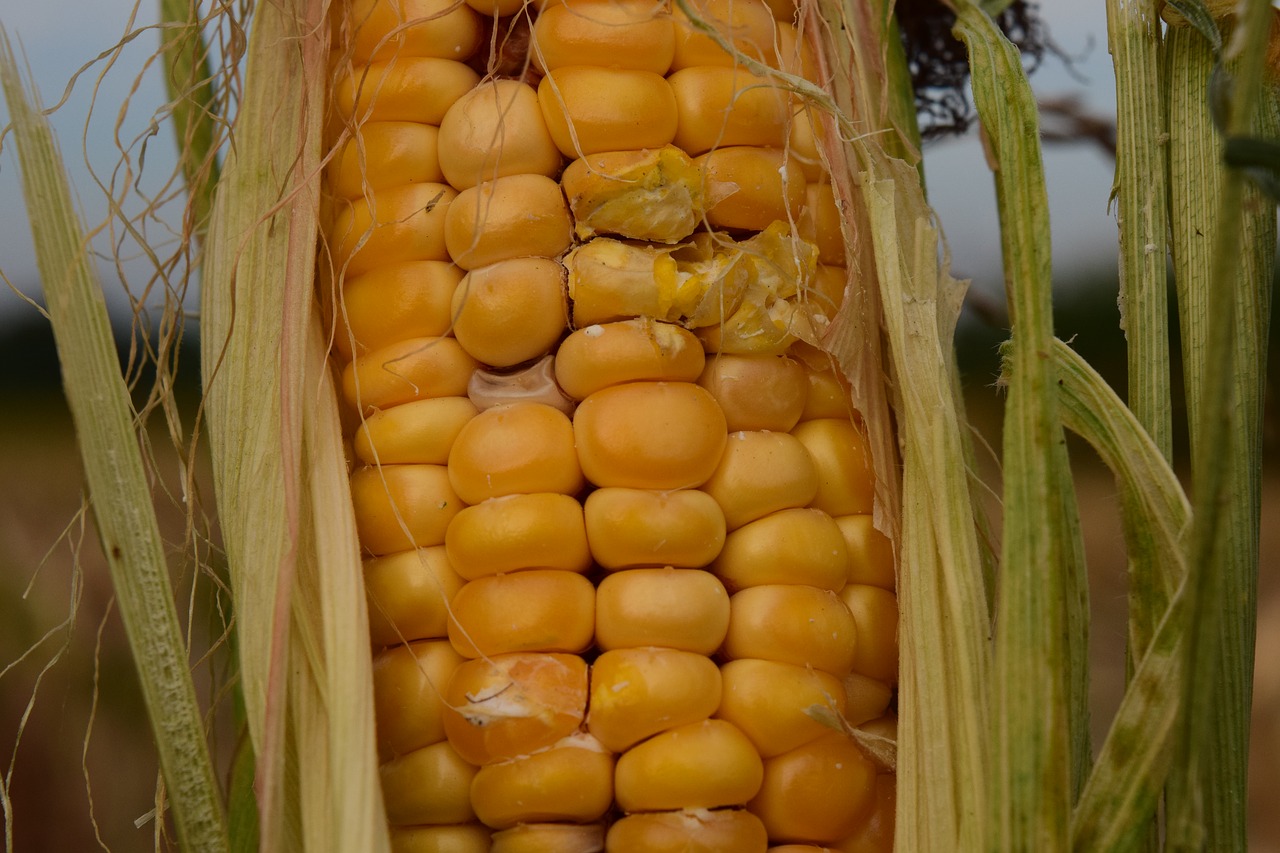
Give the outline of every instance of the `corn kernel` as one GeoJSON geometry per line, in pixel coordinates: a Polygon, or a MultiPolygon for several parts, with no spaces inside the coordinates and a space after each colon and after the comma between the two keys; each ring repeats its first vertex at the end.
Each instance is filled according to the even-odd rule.
{"type": "Polygon", "coordinates": [[[351,475],[351,490],[358,534],[364,550],[376,556],[442,544],[448,524],[463,506],[450,484],[447,469],[437,465],[388,465],[358,469],[351,475]]]}
{"type": "Polygon", "coordinates": [[[896,596],[892,592],[873,586],[852,584],[841,590],[841,598],[849,609],[857,626],[858,638],[853,671],[892,685],[897,683],[899,650],[898,645],[898,609],[896,596]]]}
{"type": "Polygon", "coordinates": [[[674,144],[692,156],[702,154],[713,148],[742,145],[782,148],[786,140],[790,106],[790,95],[771,83],[740,68],[713,66],[696,66],[674,72],[668,79],[677,103],[679,121],[674,144]]]}
{"type": "Polygon", "coordinates": [[[783,356],[718,355],[708,359],[703,373],[697,382],[711,393],[724,412],[728,431],[766,431],[789,432],[800,419],[808,392],[804,367],[794,359],[783,356]]]}
{"type": "Polygon", "coordinates": [[[460,345],[479,362],[499,367],[510,367],[546,354],[559,340],[567,326],[567,305],[564,268],[555,260],[537,257],[523,257],[503,261],[471,271],[465,276],[453,295],[454,333],[460,345]]]}
{"type": "Polygon", "coordinates": [[[534,569],[509,574],[481,577],[467,583],[452,600],[453,621],[449,625],[449,639],[463,657],[472,658],[519,652],[557,652],[580,653],[591,645],[595,619],[595,591],[590,581],[575,572],[534,569]]]}
{"type": "Polygon", "coordinates": [[[503,495],[548,492],[573,495],[580,491],[584,483],[574,447],[574,430],[568,418],[555,408],[537,403],[518,403],[488,409],[466,424],[455,441],[448,464],[449,477],[460,497],[470,505],[503,495]]]}
{"type": "Polygon", "coordinates": [[[674,52],[675,33],[670,16],[661,0],[561,0],[548,6],[537,16],[533,27],[531,56],[536,67],[544,71],[571,65],[626,68],[665,75],[670,66],[674,52]]]}
{"type": "Polygon", "coordinates": [[[577,735],[550,749],[482,767],[472,783],[471,796],[478,818],[488,826],[503,829],[519,824],[546,821],[592,821],[601,818],[612,806],[614,761],[612,755],[603,749],[588,736],[577,735]]]}
{"type": "Polygon", "coordinates": [[[463,659],[456,653],[448,642],[437,640],[394,646],[375,656],[373,664],[373,680],[376,730],[379,753],[384,758],[405,754],[446,739],[443,723],[443,693],[454,671],[463,659]]]}
{"type": "Polygon", "coordinates": [[[372,190],[380,190],[404,184],[444,181],[437,154],[438,128],[415,122],[396,121],[392,122],[367,122],[355,130],[355,138],[344,142],[330,165],[329,184],[333,194],[343,198],[357,198],[372,190]]]}
{"type": "Polygon", "coordinates": [[[834,592],[798,585],[766,585],[745,589],[731,596],[730,624],[722,651],[728,659],[755,658],[807,666],[841,677],[850,672],[855,658],[856,626],[848,609],[834,592]]]}
{"type": "Polygon", "coordinates": [[[705,492],[686,489],[663,492],[611,487],[598,489],[589,495],[584,505],[586,532],[595,561],[605,569],[660,565],[678,568],[700,568],[712,562],[720,552],[725,540],[725,523],[723,514],[717,502],[705,492]]]}
{"type": "Polygon", "coordinates": [[[673,145],[660,148],[597,153],[575,160],[564,171],[561,182],[574,217],[576,234],[582,241],[598,234],[611,234],[634,239],[673,243],[688,237],[700,223],[703,210],[699,175],[688,154],[673,145]]]}
{"type": "Polygon", "coordinates": [[[351,0],[346,6],[345,18],[353,31],[348,46],[355,60],[388,59],[396,56],[435,57],[466,61],[482,43],[483,33],[482,21],[473,9],[449,0],[351,0]]]}
{"type": "Polygon", "coordinates": [[[718,467],[702,489],[716,500],[723,511],[727,529],[732,531],[780,510],[806,506],[817,493],[817,471],[809,454],[797,439],[785,432],[741,431],[730,433],[718,467]]]}
{"type": "Polygon", "coordinates": [[[346,401],[362,413],[371,414],[375,411],[421,399],[464,395],[471,374],[478,365],[453,338],[427,337],[402,340],[357,358],[343,372],[343,391],[346,401]]]}
{"type": "Polygon", "coordinates": [[[675,136],[678,118],[675,99],[667,80],[654,72],[595,66],[573,65],[550,71],[538,85],[538,98],[546,125],[560,152],[571,160],[592,154],[629,149],[656,148],[670,144],[675,136]]]}
{"type": "MultiPolygon", "coordinates": [[[[717,30],[738,51],[758,61],[767,62],[773,57],[776,27],[772,12],[762,0],[694,0],[692,5],[697,15],[717,30]]],[[[713,65],[730,66],[738,64],[738,60],[707,35],[695,29],[682,10],[678,9],[674,12],[676,38],[672,69],[676,70],[693,66],[713,65]]]]}
{"type": "Polygon", "coordinates": [[[767,835],[764,826],[756,816],[745,810],[733,809],[713,810],[687,810],[632,814],[622,818],[611,825],[606,840],[607,853],[741,853],[764,853],[767,846],[767,835]]]}
{"type": "Polygon", "coordinates": [[[361,275],[347,278],[343,284],[341,305],[337,307],[337,332],[332,336],[338,352],[346,359],[388,346],[408,338],[439,337],[447,334],[452,322],[450,311],[453,293],[463,276],[463,271],[446,261],[410,261],[405,263],[382,265],[361,275]]]}
{"type": "Polygon", "coordinates": [[[574,497],[552,493],[536,493],[498,497],[463,509],[455,518],[446,532],[445,544],[451,564],[460,576],[469,580],[484,576],[535,568],[561,570],[582,573],[591,566],[592,556],[589,548],[582,507],[574,497]]]}
{"type": "Polygon", "coordinates": [[[392,853],[490,853],[489,829],[479,824],[461,824],[450,826],[420,826],[392,827],[390,835],[392,853]]]}
{"type": "Polygon", "coordinates": [[[728,628],[730,616],[729,598],[721,582],[707,571],[654,568],[650,569],[631,569],[613,574],[601,581],[597,589],[596,628],[596,643],[601,650],[645,646],[660,646],[711,655],[723,643],[728,628]]]}
{"type": "Polygon", "coordinates": [[[349,118],[355,124],[378,121],[404,121],[438,126],[450,108],[462,97],[473,90],[481,77],[464,62],[439,58],[398,57],[392,61],[372,63],[366,66],[356,66],[338,80],[334,91],[335,113],[349,118]]]}
{"type": "Polygon", "coordinates": [[[800,584],[838,592],[844,586],[848,573],[848,557],[843,538],[837,525],[824,511],[808,508],[782,509],[745,525],[726,536],[724,548],[710,568],[725,584],[730,591],[769,584],[800,584]]]}
{"type": "Polygon", "coordinates": [[[804,204],[806,183],[799,165],[779,149],[748,146],[716,148],[693,161],[703,171],[703,192],[713,196],[720,194],[719,187],[732,184],[738,189],[707,208],[706,219],[711,225],[724,228],[762,231],[776,221],[789,222],[797,220],[804,204]]]}
{"type": "Polygon", "coordinates": [[[566,338],[557,351],[554,371],[561,388],[572,398],[580,400],[605,387],[635,381],[695,381],[702,372],[705,358],[697,338],[685,329],[670,323],[656,322],[648,317],[579,328],[566,338]]]}
{"type": "Polygon", "coordinates": [[[618,805],[627,812],[718,807],[744,804],[759,792],[763,771],[761,758],[745,735],[729,722],[711,719],[680,726],[655,735],[619,756],[616,767],[615,788],[618,805]]]}
{"type": "Polygon", "coordinates": [[[555,258],[570,247],[572,226],[567,206],[559,185],[552,179],[540,174],[518,174],[498,178],[461,191],[450,205],[445,218],[445,241],[451,260],[461,268],[471,270],[513,258],[555,258]]]}
{"type": "Polygon", "coordinates": [[[839,678],[812,668],[758,659],[741,659],[727,662],[721,668],[723,687],[722,702],[715,716],[735,724],[752,742],[764,759],[783,753],[831,732],[830,724],[842,718],[846,705],[844,685],[839,678]]]}
{"type": "Polygon", "coordinates": [[[470,796],[471,783],[478,769],[462,759],[448,741],[442,741],[385,762],[380,768],[383,795],[389,822],[398,826],[429,824],[434,825],[467,823],[475,818],[470,796]]]}
{"type": "Polygon", "coordinates": [[[493,833],[491,853],[600,853],[604,850],[605,828],[602,823],[584,824],[535,823],[519,825],[493,833]]]}
{"type": "Polygon", "coordinates": [[[611,650],[599,655],[591,669],[591,690],[587,723],[588,731],[607,748],[615,752],[622,752],[650,736],[675,727],[707,719],[716,711],[721,699],[721,679],[719,670],[711,659],[703,655],[679,650],[648,647],[611,650]]]}
{"type": "Polygon", "coordinates": [[[853,833],[873,808],[876,771],[874,766],[849,736],[838,732],[832,732],[789,752],[764,760],[764,784],[749,805],[750,810],[759,816],[768,830],[771,840],[823,844],[835,843],[853,833]]]}
{"type": "Polygon", "coordinates": [[[418,400],[375,412],[362,421],[354,438],[354,450],[358,459],[367,464],[391,464],[414,463],[445,465],[457,435],[465,424],[479,412],[467,397],[448,396],[418,400]]]}
{"type": "Polygon", "coordinates": [[[879,587],[892,592],[896,586],[893,547],[889,539],[874,527],[873,518],[871,514],[856,514],[837,517],[835,520],[844,537],[850,558],[848,583],[853,584],[864,584],[879,587]]]}
{"type": "Polygon", "coordinates": [[[834,517],[845,515],[871,513],[874,508],[874,480],[871,472],[866,443],[862,433],[852,422],[842,419],[816,419],[801,423],[792,432],[805,446],[813,458],[819,473],[819,491],[812,505],[824,510],[834,517]]]}
{"type": "Polygon", "coordinates": [[[456,194],[450,186],[436,183],[421,183],[394,187],[371,193],[366,197],[351,201],[339,209],[330,232],[335,266],[349,276],[365,273],[385,264],[426,260],[449,261],[444,239],[444,221],[447,208],[456,194]]]}
{"type": "Polygon", "coordinates": [[[561,158],[543,118],[535,90],[519,80],[488,80],[472,88],[455,102],[439,122],[440,130],[438,146],[442,170],[450,184],[460,190],[507,175],[534,174],[552,176],[560,170],[561,158]]]}
{"type": "Polygon", "coordinates": [[[450,566],[443,547],[436,546],[392,554],[367,560],[364,564],[364,583],[368,604],[371,640],[375,646],[389,646],[407,641],[447,636],[448,604],[465,582],[450,566]]]}

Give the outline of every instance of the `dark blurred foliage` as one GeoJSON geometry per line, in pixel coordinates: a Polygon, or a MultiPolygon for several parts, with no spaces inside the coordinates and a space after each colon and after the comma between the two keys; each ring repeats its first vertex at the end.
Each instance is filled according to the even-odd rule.
{"type": "MultiPolygon", "coordinates": [[[[965,47],[951,32],[957,16],[940,0],[896,0],[895,10],[915,91],[921,131],[926,140],[961,133],[967,129],[973,118],[973,108],[966,93],[969,71],[965,47]]],[[[1029,0],[1016,0],[995,18],[995,22],[1022,54],[1024,66],[1029,74],[1039,66],[1046,52],[1052,49],[1038,12],[1038,4],[1029,0]]]]}

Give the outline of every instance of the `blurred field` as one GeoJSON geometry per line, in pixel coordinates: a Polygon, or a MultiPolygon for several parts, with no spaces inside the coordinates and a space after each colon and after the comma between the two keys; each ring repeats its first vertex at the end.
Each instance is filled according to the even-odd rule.
{"type": "MultiPolygon", "coordinates": [[[[121,624],[111,605],[110,583],[91,524],[83,513],[80,466],[69,417],[61,400],[51,345],[39,329],[0,341],[8,365],[24,365],[0,376],[0,654],[0,760],[11,769],[14,850],[25,851],[152,850],[155,829],[156,762],[121,624]],[[24,726],[22,720],[37,682],[39,689],[24,726]]],[[[1280,793],[1275,768],[1280,765],[1280,477],[1273,464],[1264,491],[1261,592],[1251,781],[1252,851],[1280,851],[1280,793]]],[[[1087,452],[1081,452],[1078,482],[1092,580],[1095,738],[1099,743],[1123,685],[1125,593],[1123,547],[1113,482],[1087,452]]],[[[962,352],[975,424],[997,446],[999,399],[991,386],[996,372],[992,347],[999,333],[979,326],[966,326],[962,352]]],[[[160,501],[184,615],[192,578],[182,505],[165,495],[160,501]]],[[[1058,324],[1061,334],[1115,327],[1103,298],[1073,313],[1069,302],[1058,324]]],[[[197,626],[197,649],[204,648],[219,621],[199,594],[189,611],[197,626]]],[[[1088,356],[1111,364],[1118,338],[1094,337],[1079,341],[1088,356]]],[[[172,490],[179,482],[176,463],[157,436],[161,476],[158,484],[172,490]]],[[[231,745],[226,700],[220,702],[217,750],[225,769],[231,745]]],[[[197,682],[206,693],[213,680],[209,663],[199,666],[197,682]]],[[[208,496],[207,477],[198,486],[208,496]]]]}

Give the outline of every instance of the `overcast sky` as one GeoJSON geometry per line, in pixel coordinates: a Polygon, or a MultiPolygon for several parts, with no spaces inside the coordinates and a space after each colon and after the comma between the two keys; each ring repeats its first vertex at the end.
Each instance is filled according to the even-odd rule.
{"type": "MultiPolygon", "coordinates": [[[[158,35],[148,31],[134,41],[105,75],[103,63],[96,64],[80,79],[66,104],[52,118],[87,222],[102,222],[107,210],[88,165],[106,182],[117,159],[113,138],[129,142],[146,132],[151,114],[164,99],[156,67],[144,75],[122,120],[117,109],[158,43],[158,35]],[[91,121],[87,148],[82,144],[94,86],[100,106],[91,121]]],[[[47,0],[39,3],[8,3],[0,20],[29,69],[46,106],[57,102],[76,70],[120,40],[133,7],[132,0],[47,0]]],[[[1000,290],[1000,267],[991,179],[975,136],[932,145],[925,151],[929,190],[951,246],[957,273],[975,278],[975,286],[996,295],[1000,290]]],[[[1115,224],[1106,207],[1113,164],[1096,148],[1081,146],[1049,146],[1045,152],[1054,239],[1054,268],[1061,272],[1115,265],[1115,224]]],[[[1071,62],[1048,56],[1032,81],[1041,98],[1078,97],[1085,112],[1107,115],[1114,111],[1114,85],[1105,40],[1104,0],[1046,0],[1040,5],[1053,40],[1071,62]]],[[[31,293],[39,288],[13,147],[7,139],[0,153],[0,268],[12,283],[31,293]]],[[[0,332],[32,310],[6,289],[0,291],[0,332]]],[[[173,159],[167,129],[149,143],[149,157],[173,159]]],[[[115,275],[103,272],[113,310],[125,310],[115,275]]],[[[145,25],[155,4],[145,4],[134,28],[145,25]]],[[[8,122],[7,108],[0,106],[0,125],[8,122]]]]}

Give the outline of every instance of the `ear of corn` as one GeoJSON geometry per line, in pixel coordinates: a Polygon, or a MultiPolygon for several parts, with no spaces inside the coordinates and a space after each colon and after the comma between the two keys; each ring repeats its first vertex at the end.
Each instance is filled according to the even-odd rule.
{"type": "Polygon", "coordinates": [[[334,330],[346,404],[354,414],[352,493],[367,568],[382,784],[394,850],[639,850],[891,849],[894,775],[863,751],[851,728],[884,716],[897,680],[897,615],[893,545],[873,524],[877,489],[865,424],[837,363],[818,346],[847,291],[845,237],[822,154],[788,146],[802,105],[778,72],[814,74],[811,43],[797,38],[790,5],[777,20],[765,2],[708,2],[676,11],[659,1],[553,0],[496,22],[497,39],[528,26],[528,65],[447,90],[439,84],[494,65],[474,34],[493,10],[459,5],[428,22],[410,2],[382,0],[372,13],[355,3],[335,13],[337,92],[329,122],[338,153],[327,172],[333,211],[325,233],[334,258],[334,330]],[[394,138],[430,141],[415,157],[390,155],[394,138]],[[446,77],[427,69],[427,61],[457,65],[446,77]]]}

